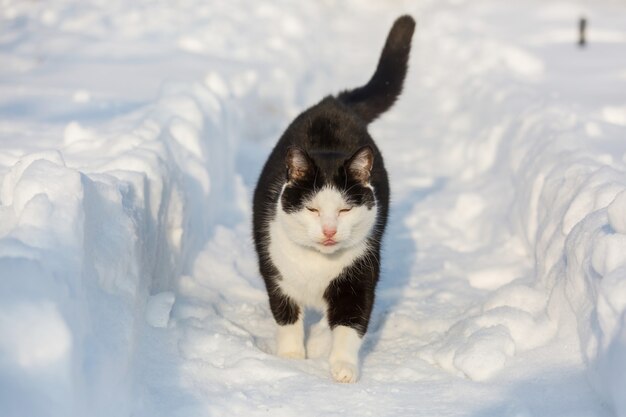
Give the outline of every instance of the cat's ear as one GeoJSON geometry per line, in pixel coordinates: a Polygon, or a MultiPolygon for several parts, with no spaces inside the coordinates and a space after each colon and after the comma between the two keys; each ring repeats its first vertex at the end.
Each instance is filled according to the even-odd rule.
{"type": "Polygon", "coordinates": [[[369,181],[374,159],[374,154],[373,149],[369,146],[363,146],[356,151],[346,162],[345,165],[348,172],[352,177],[363,184],[367,184],[369,181]]]}
{"type": "Polygon", "coordinates": [[[286,159],[287,175],[288,180],[293,181],[302,180],[314,170],[314,163],[307,153],[302,149],[296,146],[292,146],[288,148],[286,159]]]}

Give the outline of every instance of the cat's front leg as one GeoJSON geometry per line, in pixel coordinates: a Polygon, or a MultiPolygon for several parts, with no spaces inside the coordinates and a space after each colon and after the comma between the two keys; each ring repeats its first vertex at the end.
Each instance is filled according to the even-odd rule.
{"type": "Polygon", "coordinates": [[[276,337],[277,348],[276,352],[278,356],[295,359],[305,359],[304,336],[304,325],[303,321],[304,311],[299,306],[283,293],[279,286],[269,280],[268,291],[271,311],[278,326],[276,337]]]}
{"type": "Polygon", "coordinates": [[[359,262],[353,266],[352,271],[348,271],[344,277],[340,277],[329,286],[325,294],[328,305],[327,317],[329,325],[332,330],[332,345],[329,357],[329,363],[332,376],[338,382],[350,383],[357,382],[359,375],[359,351],[368,326],[374,300],[374,289],[378,271],[376,263],[372,269],[371,264],[363,265],[359,262]]]}
{"type": "Polygon", "coordinates": [[[362,338],[355,329],[347,326],[338,326],[333,329],[332,335],[333,337],[331,352],[329,358],[330,369],[333,377],[336,381],[344,383],[352,383],[357,381],[359,376],[359,352],[362,342],[362,338]]]}
{"type": "Polygon", "coordinates": [[[304,328],[302,314],[300,316],[295,323],[291,324],[281,325],[279,324],[276,337],[277,345],[277,354],[282,357],[294,359],[305,359],[304,336],[304,328]]]}

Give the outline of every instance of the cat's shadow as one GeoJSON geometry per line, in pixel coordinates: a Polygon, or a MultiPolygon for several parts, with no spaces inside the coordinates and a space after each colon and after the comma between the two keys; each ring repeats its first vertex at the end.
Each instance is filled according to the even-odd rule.
{"type": "Polygon", "coordinates": [[[406,219],[412,212],[417,203],[444,187],[447,179],[442,177],[436,179],[430,187],[418,188],[401,200],[396,201],[392,200],[388,225],[383,243],[381,276],[377,288],[377,296],[368,331],[361,353],[362,360],[376,350],[390,314],[400,302],[411,279],[411,273],[418,250],[417,243],[411,235],[411,231],[406,225],[406,219]]]}

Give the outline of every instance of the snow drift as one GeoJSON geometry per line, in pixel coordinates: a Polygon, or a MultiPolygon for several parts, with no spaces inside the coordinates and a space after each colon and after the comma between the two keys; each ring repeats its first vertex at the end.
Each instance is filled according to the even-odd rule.
{"type": "MultiPolygon", "coordinates": [[[[170,87],[131,132],[111,137],[100,137],[74,123],[66,129],[63,152],[44,151],[21,156],[3,177],[1,192],[0,293],[0,351],[3,386],[1,398],[5,415],[126,415],[132,380],[131,369],[149,295],[173,288],[174,280],[183,272],[185,257],[192,256],[202,247],[222,201],[232,201],[234,182],[232,142],[228,142],[227,124],[221,118],[223,102],[203,85],[170,87]]],[[[165,304],[165,323],[173,300],[165,304]]],[[[149,320],[159,313],[149,311],[149,320]]]]}
{"type": "MultiPolygon", "coordinates": [[[[406,221],[418,245],[452,274],[464,275],[472,291],[457,284],[451,290],[476,299],[476,290],[482,290],[480,304],[467,303],[445,331],[420,348],[420,355],[430,362],[473,380],[493,379],[515,355],[552,343],[565,343],[571,331],[575,331],[595,388],[620,415],[626,414],[624,391],[626,298],[624,294],[624,208],[626,180],[626,147],[623,143],[623,122],[613,106],[587,99],[589,93],[577,85],[592,85],[595,94],[610,98],[615,84],[598,82],[597,72],[610,73],[602,56],[610,46],[609,31],[598,30],[599,39],[606,34],[608,45],[599,40],[594,51],[579,50],[570,44],[571,37],[554,38],[555,28],[576,18],[575,11],[562,4],[550,4],[536,12],[543,19],[532,36],[526,36],[522,26],[509,30],[483,27],[484,20],[436,12],[421,33],[421,62],[441,60],[446,68],[464,68],[463,72],[421,68],[426,91],[413,107],[419,109],[420,143],[435,149],[435,158],[403,157],[417,165],[425,185],[445,189],[414,205],[406,221]],[[463,43],[444,37],[453,32],[463,43]],[[493,35],[487,40],[476,37],[476,33],[493,35]]],[[[492,18],[505,20],[515,5],[506,10],[491,10],[492,18]]],[[[432,329],[438,332],[441,324],[433,320],[432,329]]],[[[443,299],[451,303],[450,292],[443,299]]]]}

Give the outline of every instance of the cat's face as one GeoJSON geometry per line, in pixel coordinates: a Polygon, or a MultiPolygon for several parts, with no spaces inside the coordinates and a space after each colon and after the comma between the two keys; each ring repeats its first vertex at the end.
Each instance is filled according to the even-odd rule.
{"type": "Polygon", "coordinates": [[[316,249],[320,252],[328,254],[360,244],[368,237],[376,221],[377,208],[372,187],[369,182],[373,159],[373,153],[371,147],[363,147],[347,158],[332,154],[316,155],[316,160],[299,148],[290,148],[286,160],[288,181],[284,187],[280,198],[277,218],[291,240],[298,244],[316,249]]]}

